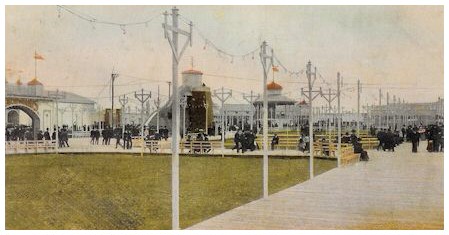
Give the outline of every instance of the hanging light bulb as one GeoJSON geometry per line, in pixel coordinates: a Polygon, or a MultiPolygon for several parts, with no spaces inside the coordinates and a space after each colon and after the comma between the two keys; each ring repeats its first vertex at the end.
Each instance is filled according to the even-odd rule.
{"type": "Polygon", "coordinates": [[[234,57],[232,55],[231,59],[231,63],[232,65],[234,61],[234,57]]]}
{"type": "Polygon", "coordinates": [[[57,9],[58,13],[58,18],[61,18],[61,9],[58,5],[57,9]]]}
{"type": "Polygon", "coordinates": [[[206,39],[203,47],[203,50],[206,50],[207,42],[207,41],[206,39]]]}
{"type": "Polygon", "coordinates": [[[88,21],[90,22],[93,30],[97,29],[96,28],[93,20],[88,21]]]}
{"type": "Polygon", "coordinates": [[[254,60],[254,51],[252,54],[252,60],[254,60]]]}
{"type": "Polygon", "coordinates": [[[124,35],[126,34],[126,30],[125,25],[121,24],[123,25],[120,25],[120,27],[124,35]]]}

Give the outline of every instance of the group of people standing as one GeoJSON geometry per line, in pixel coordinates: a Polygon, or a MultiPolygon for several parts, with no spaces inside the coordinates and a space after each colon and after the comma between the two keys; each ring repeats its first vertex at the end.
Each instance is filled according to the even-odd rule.
{"type": "Polygon", "coordinates": [[[33,135],[33,131],[31,127],[20,125],[16,125],[18,126],[10,127],[5,129],[5,137],[6,141],[32,140],[34,139],[33,135]]]}
{"type": "Polygon", "coordinates": [[[102,137],[102,145],[110,145],[111,139],[115,138],[116,139],[116,143],[115,147],[121,146],[122,147],[127,149],[131,149],[132,147],[132,134],[130,130],[126,130],[123,134],[122,132],[122,128],[117,128],[113,129],[109,127],[107,127],[101,131],[97,129],[92,129],[90,132],[90,136],[91,140],[90,143],[94,145],[98,145],[100,137],[102,137]],[[122,137],[123,139],[123,144],[122,141],[122,137]]]}
{"type": "Polygon", "coordinates": [[[404,141],[412,143],[412,152],[414,153],[418,152],[418,149],[420,140],[424,140],[427,139],[427,151],[432,152],[438,152],[443,151],[444,147],[444,137],[443,132],[444,126],[431,124],[427,126],[421,125],[420,126],[412,125],[407,126],[407,128],[404,124],[400,131],[391,131],[391,129],[382,129],[377,132],[377,136],[379,143],[378,150],[383,149],[384,151],[389,149],[394,152],[394,147],[399,145],[404,141]]]}
{"type": "Polygon", "coordinates": [[[379,142],[379,144],[377,148],[377,150],[381,150],[382,149],[384,151],[389,150],[394,152],[396,146],[397,146],[403,142],[403,138],[401,138],[398,131],[391,131],[391,129],[380,129],[377,133],[377,138],[379,142]]]}
{"type": "Polygon", "coordinates": [[[444,148],[444,135],[443,131],[444,127],[443,125],[439,125],[431,124],[426,127],[422,125],[418,126],[414,125],[413,128],[411,125],[407,127],[403,126],[401,130],[402,131],[404,140],[412,143],[412,152],[416,153],[418,150],[420,140],[427,139],[427,146],[426,150],[429,152],[442,152],[444,148]]]}
{"type": "MultiPolygon", "coordinates": [[[[63,129],[58,128],[58,144],[59,148],[70,147],[68,142],[69,136],[69,135],[68,131],[66,127],[61,128],[63,129]]],[[[39,131],[37,135],[37,140],[56,140],[56,128],[55,128],[50,136],[49,128],[47,128],[45,132],[39,131]]]]}
{"type": "Polygon", "coordinates": [[[427,151],[432,152],[443,152],[444,148],[444,126],[434,125],[430,125],[426,130],[425,134],[428,141],[427,151]]]}
{"type": "Polygon", "coordinates": [[[236,149],[238,154],[241,149],[242,153],[243,153],[247,151],[248,149],[252,151],[253,151],[257,148],[258,148],[256,141],[255,143],[256,136],[252,131],[248,130],[247,130],[243,132],[241,130],[237,130],[237,131],[234,136],[234,144],[235,144],[232,150],[236,149]]]}

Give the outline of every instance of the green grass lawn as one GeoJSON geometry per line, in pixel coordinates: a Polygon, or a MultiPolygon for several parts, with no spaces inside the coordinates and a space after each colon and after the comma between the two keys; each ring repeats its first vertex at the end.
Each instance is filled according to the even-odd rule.
{"type": "MultiPolygon", "coordinates": [[[[73,155],[66,154],[62,155],[26,155],[6,156],[6,229],[171,229],[171,158],[166,156],[146,156],[142,158],[128,154],[99,154],[73,155]]],[[[180,157],[180,227],[185,228],[206,219],[261,197],[262,191],[262,158],[255,158],[180,157]]],[[[274,193],[308,179],[308,159],[269,159],[269,193],[274,193]]],[[[315,173],[320,174],[337,166],[335,161],[316,159],[315,164],[315,173]]]]}

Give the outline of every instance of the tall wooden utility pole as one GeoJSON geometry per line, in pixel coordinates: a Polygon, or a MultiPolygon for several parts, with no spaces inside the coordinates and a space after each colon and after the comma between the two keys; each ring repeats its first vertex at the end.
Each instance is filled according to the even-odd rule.
{"type": "Polygon", "coordinates": [[[310,61],[307,64],[307,66],[306,73],[308,81],[308,89],[306,92],[302,87],[301,91],[302,95],[304,95],[309,101],[309,156],[309,174],[310,174],[309,178],[312,179],[314,178],[314,158],[313,154],[314,150],[313,146],[314,142],[313,133],[313,125],[314,121],[313,116],[313,104],[312,106],[313,101],[316,97],[322,93],[322,90],[312,90],[316,79],[317,70],[315,66],[314,71],[313,73],[312,70],[312,65],[310,61]],[[314,78],[312,82],[312,74],[314,78]],[[312,94],[317,93],[314,95],[312,94]]]}
{"type": "Polygon", "coordinates": [[[252,89],[249,95],[245,94],[243,94],[243,98],[251,105],[251,111],[250,126],[250,130],[253,131],[253,125],[254,119],[253,121],[254,113],[254,109],[255,109],[253,105],[254,101],[260,98],[260,96],[259,94],[255,95],[254,96],[253,91],[252,89]]]}
{"type": "Polygon", "coordinates": [[[227,99],[229,99],[232,95],[232,90],[225,90],[223,87],[219,90],[214,90],[214,96],[221,101],[221,147],[222,157],[224,157],[224,150],[225,132],[225,122],[224,109],[224,105],[227,99]]]}
{"type": "Polygon", "coordinates": [[[267,79],[269,70],[273,68],[273,49],[270,56],[267,52],[267,43],[264,41],[261,46],[260,55],[261,62],[263,67],[263,73],[264,77],[263,82],[263,197],[266,198],[268,197],[268,109],[267,86],[267,79]]]}
{"type": "MultiPolygon", "coordinates": [[[[330,87],[328,93],[323,93],[323,91],[320,95],[326,100],[328,104],[327,108],[328,116],[331,112],[331,104],[334,99],[337,98],[337,94],[336,93],[332,93],[330,87]]],[[[330,115],[327,119],[327,124],[328,140],[331,144],[332,141],[330,139],[330,115]]]]}
{"type": "Polygon", "coordinates": [[[389,92],[387,92],[386,105],[386,119],[387,131],[389,128],[390,123],[389,120],[389,113],[390,109],[389,104],[389,92]]]}
{"type": "MultiPolygon", "coordinates": [[[[66,96],[65,92],[61,92],[58,88],[56,91],[50,91],[48,92],[48,96],[56,101],[55,103],[56,109],[55,116],[56,114],[56,123],[54,126],[54,130],[56,133],[56,153],[60,152],[59,151],[59,139],[58,135],[59,129],[59,101],[60,99],[64,99],[66,96]]],[[[34,133],[35,136],[38,133],[34,133]]]]}
{"type": "Polygon", "coordinates": [[[179,229],[179,156],[179,138],[180,110],[178,88],[178,65],[184,52],[188,45],[192,46],[192,31],[193,25],[191,21],[189,24],[189,31],[181,30],[178,25],[179,10],[175,7],[174,7],[171,14],[172,18],[172,25],[168,25],[168,12],[164,12],[164,21],[163,25],[164,32],[164,36],[169,42],[172,52],[172,84],[173,88],[172,101],[172,140],[171,144],[172,154],[172,229],[179,229]],[[187,38],[181,50],[178,49],[178,39],[179,33],[187,37],[187,38]],[[169,30],[173,34],[169,35],[169,30]]]}
{"type": "Polygon", "coordinates": [[[360,137],[360,99],[361,89],[360,80],[358,80],[357,83],[357,136],[360,137]]]}
{"type": "Polygon", "coordinates": [[[338,154],[337,159],[337,164],[339,168],[341,165],[341,127],[342,123],[341,104],[340,106],[341,98],[341,81],[340,72],[338,72],[337,75],[337,113],[338,111],[337,123],[338,127],[336,128],[338,129],[337,132],[338,137],[337,138],[337,150],[338,154]]]}
{"type": "Polygon", "coordinates": [[[154,104],[155,104],[157,111],[156,109],[157,114],[156,123],[156,130],[158,134],[159,132],[159,124],[160,112],[159,108],[160,110],[160,103],[159,84],[158,87],[157,98],[158,99],[154,100],[154,104]]]}
{"type": "Polygon", "coordinates": [[[124,132],[125,134],[125,116],[124,118],[125,113],[126,105],[128,102],[128,97],[126,95],[122,95],[124,96],[119,97],[119,101],[122,107],[121,119],[122,125],[122,135],[123,145],[123,149],[125,149],[124,132]]]}
{"type": "Polygon", "coordinates": [[[382,91],[383,90],[379,89],[379,107],[378,111],[379,119],[379,124],[378,128],[381,129],[382,129],[382,105],[381,107],[382,103],[382,91]]]}
{"type": "Polygon", "coordinates": [[[144,91],[142,88],[140,94],[136,92],[135,93],[135,97],[141,104],[141,111],[140,109],[141,117],[141,136],[142,146],[141,155],[143,158],[143,151],[145,143],[144,142],[144,123],[145,125],[144,116],[144,104],[150,97],[151,99],[151,92],[149,93],[144,93],[144,91]]]}
{"type": "Polygon", "coordinates": [[[169,81],[167,82],[168,86],[168,90],[169,88],[168,93],[168,97],[170,100],[171,94],[171,83],[173,82],[169,81]]]}
{"type": "Polygon", "coordinates": [[[111,94],[112,92],[111,99],[111,117],[112,115],[111,122],[111,128],[114,128],[114,84],[115,80],[119,75],[119,74],[112,72],[111,75],[111,94]]]}

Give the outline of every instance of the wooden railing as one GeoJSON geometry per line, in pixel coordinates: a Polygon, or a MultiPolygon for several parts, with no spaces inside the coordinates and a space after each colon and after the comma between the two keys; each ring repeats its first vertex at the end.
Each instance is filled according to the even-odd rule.
{"type": "MultiPolygon", "coordinates": [[[[160,141],[156,140],[145,140],[145,146],[144,144],[145,149],[149,149],[150,153],[156,153],[160,152],[161,148],[161,144],[160,141]]],[[[142,138],[140,137],[132,137],[133,148],[141,148],[142,146],[142,138]]]]}
{"type": "Polygon", "coordinates": [[[56,145],[56,140],[29,140],[27,141],[6,141],[5,143],[5,147],[6,151],[10,151],[19,152],[23,150],[26,152],[31,152],[29,151],[37,152],[41,150],[42,151],[46,152],[55,150],[57,146],[56,145]]]}

